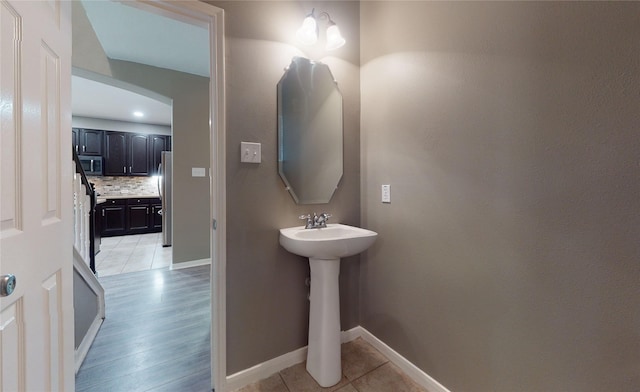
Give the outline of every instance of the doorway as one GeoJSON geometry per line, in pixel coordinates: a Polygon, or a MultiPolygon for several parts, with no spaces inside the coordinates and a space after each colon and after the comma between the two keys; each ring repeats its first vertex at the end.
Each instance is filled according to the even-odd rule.
{"type": "Polygon", "coordinates": [[[151,91],[105,76],[74,68],[72,78],[72,120],[74,146],[79,156],[92,162],[96,159],[101,163],[98,170],[85,173],[96,194],[94,243],[96,274],[101,277],[145,270],[170,267],[172,260],[172,247],[165,237],[169,238],[171,210],[163,207],[170,206],[170,191],[166,191],[171,181],[161,181],[165,177],[161,158],[165,151],[171,151],[172,131],[172,100],[151,91]],[[119,164],[123,157],[121,140],[130,141],[136,139],[136,144],[128,146],[132,151],[125,154],[127,159],[146,157],[136,168],[136,173],[143,172],[147,175],[122,175],[124,161],[119,164]],[[111,162],[108,167],[104,164],[108,158],[111,162]],[[118,170],[118,175],[113,175],[114,168],[118,170]]]}
{"type": "MultiPolygon", "coordinates": [[[[222,10],[206,4],[194,1],[176,2],[159,2],[149,3],[140,1],[131,4],[138,9],[206,28],[209,40],[209,56],[210,82],[207,90],[208,104],[208,148],[210,155],[204,169],[210,173],[206,178],[207,189],[211,189],[208,199],[209,211],[207,222],[207,235],[210,240],[209,249],[211,260],[211,353],[212,387],[219,391],[223,390],[226,378],[225,353],[225,279],[224,271],[225,257],[225,168],[224,139],[225,125],[223,108],[224,96],[224,72],[223,65],[224,57],[223,46],[224,38],[222,10]]],[[[120,71],[128,65],[121,63],[120,71]]]]}

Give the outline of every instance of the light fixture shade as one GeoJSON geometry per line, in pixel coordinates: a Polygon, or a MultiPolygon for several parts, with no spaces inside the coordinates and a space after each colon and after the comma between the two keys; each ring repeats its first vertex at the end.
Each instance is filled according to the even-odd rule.
{"type": "Polygon", "coordinates": [[[326,50],[334,50],[339,48],[346,44],[346,40],[342,36],[337,25],[335,23],[331,23],[327,29],[326,36],[326,50]]]}
{"type": "Polygon", "coordinates": [[[312,45],[316,43],[318,38],[318,32],[315,17],[311,14],[305,18],[302,25],[298,30],[296,34],[297,39],[302,43],[306,45],[312,45]]]}

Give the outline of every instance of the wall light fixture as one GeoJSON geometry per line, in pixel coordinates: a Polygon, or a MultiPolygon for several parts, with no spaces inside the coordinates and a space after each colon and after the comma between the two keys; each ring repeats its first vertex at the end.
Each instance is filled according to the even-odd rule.
{"type": "Polygon", "coordinates": [[[315,16],[315,9],[312,9],[311,13],[306,16],[301,26],[297,31],[296,36],[300,42],[306,45],[312,45],[316,43],[318,39],[319,29],[318,30],[317,20],[326,18],[328,26],[326,32],[326,50],[334,50],[343,46],[347,42],[342,36],[336,23],[332,20],[327,12],[323,12],[319,13],[318,17],[315,16]]]}

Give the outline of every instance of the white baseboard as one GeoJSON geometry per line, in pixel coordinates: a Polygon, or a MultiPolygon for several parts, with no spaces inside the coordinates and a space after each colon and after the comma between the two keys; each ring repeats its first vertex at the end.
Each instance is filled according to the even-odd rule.
{"type": "Polygon", "coordinates": [[[375,348],[414,381],[431,392],[450,392],[449,390],[433,378],[412,363],[365,329],[359,326],[353,329],[358,329],[361,337],[375,348]]]}
{"type": "Polygon", "coordinates": [[[99,316],[95,318],[84,337],[79,346],[75,351],[74,355],[75,361],[75,373],[77,374],[97,334],[103,321],[103,318],[99,316]]]}
{"type": "MultiPolygon", "coordinates": [[[[361,337],[375,348],[414,381],[431,392],[450,392],[450,391],[398,353],[361,326],[360,326],[341,332],[341,342],[346,343],[361,337]]],[[[278,372],[292,366],[302,362],[306,359],[307,346],[262,363],[229,376],[226,379],[225,391],[232,391],[269,377],[278,372]]]]}
{"type": "Polygon", "coordinates": [[[194,260],[190,261],[177,263],[173,263],[171,264],[169,269],[171,270],[175,270],[194,267],[203,265],[207,265],[211,264],[211,258],[208,258],[204,259],[194,260]]]}
{"type": "Polygon", "coordinates": [[[282,370],[302,362],[306,359],[307,346],[301,348],[257,365],[234,374],[227,377],[225,391],[232,391],[269,377],[282,370]]]}
{"type": "Polygon", "coordinates": [[[362,328],[359,326],[346,331],[341,331],[341,343],[343,344],[354,340],[362,336],[362,328]]]}

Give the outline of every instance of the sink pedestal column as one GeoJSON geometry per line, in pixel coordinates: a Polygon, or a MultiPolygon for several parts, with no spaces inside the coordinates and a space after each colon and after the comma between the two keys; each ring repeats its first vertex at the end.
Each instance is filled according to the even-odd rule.
{"type": "Polygon", "coordinates": [[[328,387],[336,384],[342,379],[341,366],[340,337],[339,271],[340,267],[340,259],[319,259],[309,258],[311,274],[309,328],[308,351],[306,368],[321,387],[328,387]]]}

